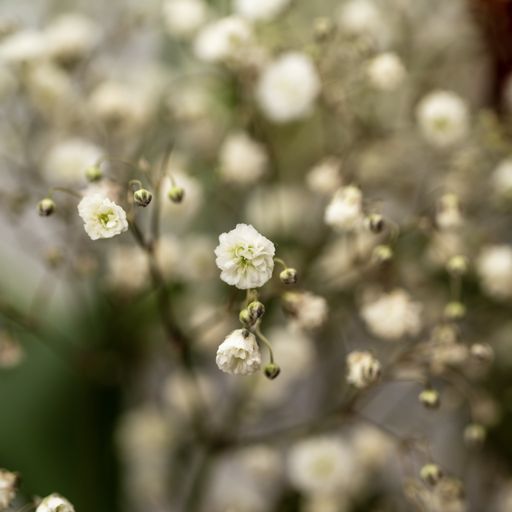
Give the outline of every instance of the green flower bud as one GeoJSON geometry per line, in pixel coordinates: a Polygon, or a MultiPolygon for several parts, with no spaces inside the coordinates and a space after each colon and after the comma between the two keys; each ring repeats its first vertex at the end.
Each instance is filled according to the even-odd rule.
{"type": "Polygon", "coordinates": [[[373,214],[369,215],[366,219],[366,224],[368,228],[372,233],[377,234],[381,233],[383,231],[385,224],[384,220],[381,214],[373,214]]]}
{"type": "Polygon", "coordinates": [[[176,186],[172,186],[168,192],[168,197],[172,202],[176,203],[180,203],[184,200],[185,193],[184,189],[181,187],[176,186]]]}
{"type": "Polygon", "coordinates": [[[468,425],[467,425],[464,431],[464,439],[467,444],[472,446],[476,446],[480,445],[485,441],[486,435],[486,431],[485,427],[480,424],[473,423],[468,425]]]}
{"type": "Polygon", "coordinates": [[[55,202],[50,198],[43,198],[38,204],[37,209],[38,207],[38,212],[40,216],[48,216],[52,214],[55,210],[56,206],[55,202]]]}
{"type": "Polygon", "coordinates": [[[87,181],[92,182],[96,182],[102,179],[103,175],[103,172],[98,166],[95,165],[88,167],[85,172],[85,174],[87,181]]]}
{"type": "Polygon", "coordinates": [[[136,190],[133,195],[134,201],[138,206],[145,207],[149,205],[153,197],[151,192],[143,188],[139,188],[141,189],[136,190]]]}
{"type": "Polygon", "coordinates": [[[440,405],[440,396],[437,390],[431,389],[424,389],[419,395],[419,400],[425,408],[433,409],[437,409],[440,405]]]}
{"type": "Polygon", "coordinates": [[[461,303],[457,301],[453,301],[446,305],[444,310],[444,314],[447,319],[454,320],[459,320],[465,317],[466,311],[466,307],[461,303]]]}
{"type": "Polygon", "coordinates": [[[264,373],[267,378],[271,380],[273,380],[279,376],[281,370],[280,368],[277,364],[273,363],[268,363],[264,368],[264,373]]]}
{"type": "Polygon", "coordinates": [[[246,308],[245,308],[240,311],[239,316],[239,320],[243,326],[247,327],[251,327],[253,324],[251,316],[248,309],[246,308]]]}
{"type": "Polygon", "coordinates": [[[450,258],[447,264],[447,271],[452,274],[458,276],[462,275],[466,273],[468,268],[468,262],[465,257],[461,255],[457,255],[450,258]]]}
{"type": "Polygon", "coordinates": [[[282,283],[286,284],[287,285],[294,284],[297,282],[298,276],[296,269],[292,268],[286,268],[280,273],[279,277],[282,283]]]}
{"type": "Polygon", "coordinates": [[[247,307],[248,312],[250,317],[254,324],[257,320],[259,320],[264,315],[265,311],[265,305],[258,301],[252,301],[247,307]]]}
{"type": "Polygon", "coordinates": [[[375,261],[379,263],[383,263],[387,262],[391,260],[393,256],[393,253],[392,248],[386,245],[377,245],[373,251],[373,258],[375,261]]]}
{"type": "Polygon", "coordinates": [[[422,480],[431,485],[434,486],[440,481],[443,476],[442,470],[435,464],[430,463],[423,466],[420,471],[420,476],[422,480]]]}

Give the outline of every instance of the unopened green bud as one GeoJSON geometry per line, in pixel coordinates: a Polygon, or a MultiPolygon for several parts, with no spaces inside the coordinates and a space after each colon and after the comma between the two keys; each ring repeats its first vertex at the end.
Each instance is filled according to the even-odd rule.
{"type": "Polygon", "coordinates": [[[176,203],[180,203],[184,200],[185,193],[184,189],[181,187],[176,186],[172,186],[168,192],[168,197],[172,202],[176,203]]]}
{"type": "Polygon", "coordinates": [[[298,276],[296,269],[292,268],[285,268],[280,274],[279,276],[281,281],[282,282],[287,285],[294,284],[297,282],[298,276]]]}
{"type": "Polygon", "coordinates": [[[40,216],[48,216],[52,214],[55,210],[56,205],[54,201],[50,198],[43,198],[38,204],[38,212],[40,216]]]}
{"type": "Polygon", "coordinates": [[[85,172],[85,174],[87,181],[92,182],[96,182],[102,179],[103,175],[102,171],[97,165],[93,165],[93,166],[88,167],[85,172]]]}
{"type": "Polygon", "coordinates": [[[466,311],[466,307],[461,303],[457,301],[449,302],[445,307],[444,314],[447,319],[454,320],[459,320],[465,317],[466,311]]]}
{"type": "Polygon", "coordinates": [[[374,213],[370,215],[366,218],[366,224],[368,228],[372,233],[377,234],[381,233],[383,230],[385,225],[384,218],[379,214],[374,213]]]}
{"type": "Polygon", "coordinates": [[[391,248],[387,245],[380,245],[376,246],[373,252],[373,259],[379,263],[383,263],[387,262],[391,260],[393,256],[393,252],[391,248]]]}
{"type": "Polygon", "coordinates": [[[273,363],[268,363],[264,368],[264,373],[265,375],[268,379],[273,380],[278,377],[281,371],[280,367],[277,364],[273,363]]]}
{"type": "Polygon", "coordinates": [[[474,446],[482,444],[485,440],[486,436],[486,432],[485,427],[480,424],[474,423],[467,425],[464,431],[464,439],[467,444],[474,446]]]}
{"type": "Polygon", "coordinates": [[[434,486],[443,478],[443,472],[436,464],[430,463],[423,466],[420,471],[420,476],[422,480],[431,485],[434,486]]]}
{"type": "Polygon", "coordinates": [[[139,188],[141,189],[136,190],[133,195],[134,201],[138,206],[145,207],[149,205],[153,197],[151,192],[143,188],[139,188]]]}
{"type": "Polygon", "coordinates": [[[450,258],[447,264],[447,270],[452,274],[460,276],[466,273],[468,268],[468,262],[465,257],[461,255],[457,255],[450,258]]]}
{"type": "Polygon", "coordinates": [[[425,389],[420,393],[418,397],[420,402],[427,408],[432,409],[437,409],[440,405],[440,396],[437,390],[431,389],[425,389]]]}
{"type": "Polygon", "coordinates": [[[263,316],[265,312],[265,308],[264,304],[258,301],[253,301],[247,306],[247,310],[251,319],[254,323],[263,316]]]}
{"type": "Polygon", "coordinates": [[[239,315],[239,319],[240,323],[246,327],[250,327],[254,324],[253,323],[251,316],[248,309],[246,308],[245,308],[240,311],[239,315]]]}

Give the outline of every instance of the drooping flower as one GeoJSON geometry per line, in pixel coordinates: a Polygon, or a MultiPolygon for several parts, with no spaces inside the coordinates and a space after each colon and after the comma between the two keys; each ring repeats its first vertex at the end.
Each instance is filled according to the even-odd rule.
{"type": "Polygon", "coordinates": [[[326,209],[324,217],[325,223],[340,231],[350,231],[357,227],[363,219],[362,200],[362,194],[359,188],[352,186],[347,186],[341,188],[337,191],[326,209]]]}
{"type": "Polygon", "coordinates": [[[125,211],[118,205],[103,195],[95,193],[96,194],[87,195],[82,199],[78,205],[78,211],[80,216],[83,220],[85,230],[92,240],[96,240],[102,238],[110,238],[116,235],[120,234],[128,229],[128,224],[125,211]]]}
{"type": "Polygon", "coordinates": [[[239,329],[232,332],[219,347],[217,351],[216,360],[217,365],[223,372],[235,375],[249,375],[258,371],[261,366],[261,354],[255,337],[252,333],[245,329],[239,329]]]}
{"type": "Polygon", "coordinates": [[[75,512],[73,505],[67,500],[61,496],[57,494],[51,494],[43,499],[37,507],[36,512],[75,512]]]}
{"type": "Polygon", "coordinates": [[[431,144],[438,147],[443,148],[447,147],[461,141],[467,134],[469,127],[469,115],[467,106],[463,99],[453,92],[447,91],[434,91],[423,98],[418,105],[416,113],[419,126],[424,138],[431,144]]]}
{"type": "Polygon", "coordinates": [[[288,52],[279,57],[265,68],[257,86],[257,98],[260,106],[266,116],[271,120],[278,123],[283,123],[303,118],[311,112],[314,102],[320,91],[320,79],[311,59],[305,54],[297,52],[288,52]]]}
{"type": "Polygon", "coordinates": [[[240,289],[260,288],[271,278],[274,266],[275,247],[273,243],[258,232],[252,225],[238,224],[234,229],[219,236],[219,244],[215,250],[216,264],[222,271],[220,276],[223,281],[240,289]]]}
{"type": "Polygon", "coordinates": [[[347,381],[354,386],[361,389],[369,386],[375,382],[379,378],[381,366],[379,361],[368,351],[353,351],[347,355],[347,381]]]}
{"type": "Polygon", "coordinates": [[[234,0],[234,7],[236,12],[243,17],[253,21],[269,21],[273,19],[283,11],[290,2],[290,0],[260,0],[256,1],[252,0],[234,0]]]}

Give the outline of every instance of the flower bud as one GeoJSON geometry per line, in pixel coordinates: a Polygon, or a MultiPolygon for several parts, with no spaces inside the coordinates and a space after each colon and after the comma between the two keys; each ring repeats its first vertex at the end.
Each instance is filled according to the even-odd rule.
{"type": "Polygon", "coordinates": [[[88,182],[96,182],[102,179],[103,175],[103,174],[102,170],[96,165],[95,165],[88,167],[85,172],[85,176],[88,182]]]}
{"type": "Polygon", "coordinates": [[[447,271],[452,274],[458,276],[462,275],[466,273],[468,268],[468,261],[463,255],[457,255],[450,258],[447,264],[447,271]]]}
{"type": "Polygon", "coordinates": [[[369,215],[366,219],[366,226],[372,233],[377,234],[381,233],[383,231],[385,224],[383,217],[379,214],[374,213],[369,215]]]}
{"type": "Polygon", "coordinates": [[[281,370],[280,368],[277,364],[273,363],[268,363],[264,368],[264,373],[267,378],[271,380],[273,380],[279,376],[281,370]]]}
{"type": "Polygon", "coordinates": [[[185,195],[185,190],[181,187],[176,186],[172,186],[168,192],[168,197],[172,202],[176,203],[180,203],[182,202],[185,195]]]}
{"type": "Polygon", "coordinates": [[[35,512],[75,512],[74,508],[70,502],[61,496],[57,494],[52,494],[41,500],[35,512]]]}
{"type": "Polygon", "coordinates": [[[437,390],[431,389],[430,388],[424,390],[420,393],[418,397],[421,404],[427,408],[432,409],[437,409],[440,405],[440,396],[437,390]]]}
{"type": "Polygon", "coordinates": [[[464,430],[464,439],[467,444],[473,446],[481,445],[485,440],[486,436],[486,432],[485,427],[480,424],[473,423],[466,426],[464,430]]]}
{"type": "Polygon", "coordinates": [[[491,363],[494,358],[494,353],[493,349],[489,344],[481,343],[477,343],[470,346],[470,353],[472,357],[483,363],[491,363]]]}
{"type": "Polygon", "coordinates": [[[240,311],[239,316],[239,320],[243,326],[247,327],[251,327],[253,324],[251,316],[248,309],[246,308],[245,308],[240,311]]]}
{"type": "Polygon", "coordinates": [[[285,268],[279,275],[281,282],[287,285],[294,284],[297,282],[298,276],[296,269],[292,268],[285,268]]]}
{"type": "Polygon", "coordinates": [[[374,248],[373,253],[373,259],[378,263],[383,263],[387,262],[391,260],[393,256],[393,252],[390,246],[384,245],[379,245],[374,248]]]}
{"type": "Polygon", "coordinates": [[[423,466],[420,471],[420,475],[421,479],[432,486],[434,486],[440,481],[443,476],[442,470],[435,464],[430,463],[423,466]]]}
{"type": "Polygon", "coordinates": [[[138,206],[145,207],[149,205],[152,199],[152,193],[144,188],[139,188],[141,189],[136,190],[133,195],[134,201],[138,206]]]}
{"type": "Polygon", "coordinates": [[[258,301],[253,301],[247,306],[247,310],[249,314],[250,319],[252,320],[253,324],[263,316],[265,312],[265,305],[258,301]]]}
{"type": "Polygon", "coordinates": [[[334,30],[334,25],[331,19],[324,17],[319,17],[314,20],[313,30],[314,32],[314,36],[317,41],[324,41],[331,36],[334,30]]]}
{"type": "Polygon", "coordinates": [[[54,201],[50,198],[43,198],[38,204],[38,212],[40,216],[48,216],[52,214],[55,210],[56,205],[54,201]]]}
{"type": "Polygon", "coordinates": [[[3,510],[7,509],[16,496],[16,491],[19,484],[20,479],[18,474],[0,468],[0,509],[3,510]]]}
{"type": "Polygon", "coordinates": [[[461,303],[457,301],[452,301],[446,305],[444,311],[444,315],[447,319],[454,320],[459,320],[465,317],[466,311],[466,307],[461,303]]]}

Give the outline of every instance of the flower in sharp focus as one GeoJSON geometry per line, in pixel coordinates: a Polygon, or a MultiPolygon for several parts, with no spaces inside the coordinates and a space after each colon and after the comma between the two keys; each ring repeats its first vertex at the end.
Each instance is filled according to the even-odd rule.
{"type": "Polygon", "coordinates": [[[467,135],[469,128],[469,115],[468,108],[463,99],[453,92],[447,91],[434,91],[423,98],[418,105],[416,112],[418,124],[423,135],[426,140],[433,145],[442,148],[447,147],[461,141],[467,135]]]}
{"type": "Polygon", "coordinates": [[[219,244],[215,250],[216,264],[222,271],[220,276],[223,281],[240,289],[260,288],[271,278],[274,266],[275,247],[273,243],[258,232],[252,225],[238,224],[234,229],[219,236],[219,244]]]}
{"type": "Polygon", "coordinates": [[[206,6],[202,0],[167,0],[163,5],[163,16],[165,25],[168,32],[173,35],[179,37],[185,37],[194,33],[204,22],[206,18],[207,12],[206,6]]]}
{"type": "Polygon", "coordinates": [[[413,302],[406,290],[396,289],[389,293],[382,294],[376,298],[364,303],[361,310],[361,315],[363,319],[372,333],[381,338],[388,340],[397,340],[406,335],[416,335],[420,330],[422,325],[421,320],[422,305],[417,302],[413,302]]]}
{"type": "Polygon", "coordinates": [[[384,91],[391,91],[396,89],[404,80],[406,72],[401,60],[395,53],[387,52],[379,55],[370,61],[367,68],[367,74],[370,84],[376,89],[384,91]]]}
{"type": "Polygon", "coordinates": [[[339,189],[335,194],[325,211],[324,219],[326,224],[340,231],[348,231],[352,230],[360,225],[363,218],[363,213],[362,194],[359,188],[352,186],[348,186],[339,189]]]}
{"type": "Polygon", "coordinates": [[[364,351],[355,351],[348,354],[347,359],[347,381],[354,386],[361,389],[369,386],[375,382],[379,378],[381,367],[380,363],[370,352],[364,351]]]}
{"type": "Polygon", "coordinates": [[[261,108],[266,116],[271,120],[278,123],[283,123],[303,118],[311,112],[314,102],[320,91],[321,83],[317,72],[312,61],[307,55],[297,52],[289,52],[280,56],[265,68],[259,80],[257,87],[257,99],[261,108]]]}
{"type": "Polygon", "coordinates": [[[512,297],[512,248],[507,245],[494,245],[484,248],[481,252],[476,263],[477,272],[483,289],[488,295],[497,299],[506,299],[512,297]]]}
{"type": "Polygon", "coordinates": [[[241,184],[247,184],[252,183],[259,179],[265,171],[268,159],[267,155],[262,145],[250,137],[247,133],[240,132],[232,134],[226,138],[221,148],[219,158],[219,171],[222,178],[226,181],[241,184]]]}
{"type": "Polygon", "coordinates": [[[253,21],[270,21],[280,14],[287,6],[290,2],[290,0],[258,0],[257,2],[253,0],[234,0],[234,9],[239,15],[253,21]]]}
{"type": "Polygon", "coordinates": [[[218,348],[216,356],[216,362],[219,369],[226,373],[234,375],[250,375],[255,373],[261,368],[261,354],[255,336],[246,329],[238,329],[231,333],[218,348]]]}
{"type": "Polygon", "coordinates": [[[292,447],[288,459],[288,471],[290,480],[296,488],[304,492],[314,494],[326,494],[343,491],[346,486],[350,485],[353,471],[353,455],[351,451],[341,439],[328,437],[323,437],[301,441],[292,447]]]}
{"type": "Polygon", "coordinates": [[[38,506],[35,512],[75,512],[73,505],[63,497],[57,494],[51,494],[43,499],[38,506]]]}
{"type": "Polygon", "coordinates": [[[110,238],[120,234],[128,229],[128,225],[125,210],[102,194],[93,194],[87,195],[82,199],[78,205],[79,216],[83,219],[85,231],[93,241],[101,238],[110,238]]]}
{"type": "Polygon", "coordinates": [[[0,468],[0,510],[7,509],[15,497],[17,484],[19,479],[17,474],[0,468]]]}

